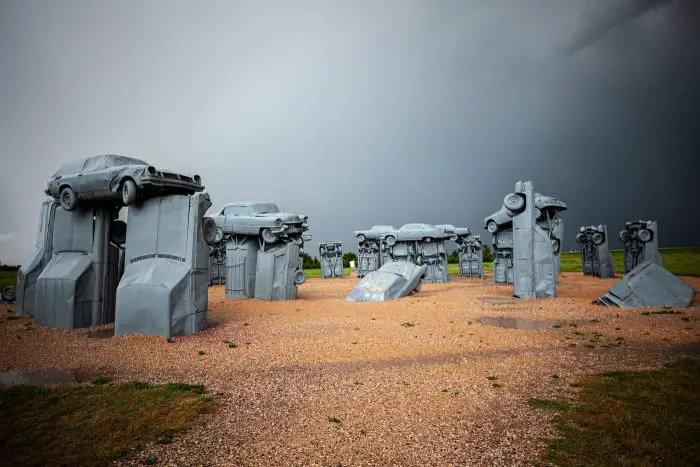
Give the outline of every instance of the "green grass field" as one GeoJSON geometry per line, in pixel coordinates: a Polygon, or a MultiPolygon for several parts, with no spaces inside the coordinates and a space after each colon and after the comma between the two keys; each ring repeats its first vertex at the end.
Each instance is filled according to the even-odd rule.
{"type": "MultiPolygon", "coordinates": [[[[662,248],[661,250],[664,266],[668,270],[674,274],[681,276],[696,276],[700,277],[700,247],[689,247],[685,248],[662,248]]],[[[578,250],[574,252],[562,252],[561,259],[561,272],[582,272],[582,263],[581,254],[578,250]]],[[[612,250],[613,258],[615,265],[615,272],[620,274],[623,273],[623,250],[612,250]]],[[[315,269],[305,270],[307,277],[321,277],[320,270],[315,269]]],[[[459,268],[458,264],[449,264],[449,274],[455,275],[459,274],[459,268]]],[[[483,268],[487,271],[492,271],[493,267],[492,263],[485,263],[483,268]]],[[[346,277],[350,272],[350,268],[344,268],[346,277]]]]}
{"type": "Polygon", "coordinates": [[[17,271],[10,271],[0,270],[0,291],[5,287],[11,285],[16,285],[17,271]]]}

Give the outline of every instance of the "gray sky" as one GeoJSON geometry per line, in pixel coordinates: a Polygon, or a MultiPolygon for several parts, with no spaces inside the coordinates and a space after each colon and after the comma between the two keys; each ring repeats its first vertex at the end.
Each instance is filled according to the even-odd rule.
{"type": "Polygon", "coordinates": [[[62,1],[0,0],[0,262],[25,262],[35,240],[39,209],[48,176],[63,162],[104,152],[140,157],[157,166],[200,174],[216,208],[227,202],[258,199],[276,201],[286,210],[309,215],[314,239],[307,249],[317,255],[318,240],[343,240],[346,250],[355,248],[351,232],[374,224],[445,223],[470,227],[490,242],[490,235],[482,230],[484,217],[497,209],[517,180],[533,180],[537,191],[565,200],[566,250],[577,247],[573,238],[580,224],[606,223],[616,233],[627,220],[657,219],[662,246],[699,245],[700,223],[689,202],[700,200],[696,186],[700,167],[700,46],[700,1],[627,0],[506,0],[236,1],[62,1]]]}

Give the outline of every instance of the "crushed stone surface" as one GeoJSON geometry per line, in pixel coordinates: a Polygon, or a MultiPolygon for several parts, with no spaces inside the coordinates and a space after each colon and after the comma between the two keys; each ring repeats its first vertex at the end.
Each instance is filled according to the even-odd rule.
{"type": "MultiPolygon", "coordinates": [[[[344,301],[358,278],[308,279],[294,301],[225,300],[223,285],[209,288],[209,319],[206,331],[168,342],[163,337],[139,335],[110,336],[112,327],[72,330],[35,327],[29,318],[14,318],[11,306],[0,306],[0,373],[69,372],[81,383],[97,376],[109,376],[117,382],[136,380],[159,383],[176,381],[203,385],[218,401],[219,409],[168,445],[151,445],[120,464],[138,465],[154,457],[159,465],[387,465],[513,465],[536,460],[551,433],[550,412],[530,408],[526,399],[576,395],[575,381],[582,375],[607,371],[651,369],[682,355],[700,355],[699,299],[679,314],[652,314],[664,308],[625,310],[598,306],[592,302],[618,279],[601,280],[574,273],[563,273],[555,299],[513,300],[511,286],[494,286],[482,280],[453,277],[447,284],[425,284],[419,294],[382,303],[361,303],[344,301]]],[[[699,290],[699,278],[682,278],[699,290]]]]}

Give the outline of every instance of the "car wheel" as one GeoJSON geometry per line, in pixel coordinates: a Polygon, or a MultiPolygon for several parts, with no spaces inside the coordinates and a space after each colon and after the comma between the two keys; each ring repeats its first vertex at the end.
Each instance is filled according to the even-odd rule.
{"type": "Polygon", "coordinates": [[[560,247],[560,241],[557,239],[553,239],[551,240],[552,250],[555,255],[559,253],[560,247]]]}
{"type": "Polygon", "coordinates": [[[631,238],[629,231],[625,230],[624,230],[619,233],[619,237],[620,239],[623,243],[627,243],[631,238]]]}
{"type": "Polygon", "coordinates": [[[582,233],[578,233],[576,236],[576,240],[579,244],[583,243],[584,235],[582,233]]]}
{"type": "Polygon", "coordinates": [[[512,212],[517,213],[522,210],[525,206],[525,199],[520,195],[516,193],[509,193],[504,199],[503,203],[506,208],[507,209],[512,212]]]}
{"type": "Polygon", "coordinates": [[[295,272],[294,279],[294,284],[298,286],[304,283],[306,279],[306,276],[303,270],[298,270],[295,272]]]}
{"type": "Polygon", "coordinates": [[[424,278],[421,278],[418,282],[415,288],[414,287],[414,292],[416,293],[420,291],[422,287],[424,278]]]}
{"type": "Polygon", "coordinates": [[[6,301],[10,302],[14,302],[16,298],[16,288],[13,286],[7,286],[3,289],[2,294],[2,298],[6,301]]]}
{"type": "Polygon", "coordinates": [[[273,243],[277,241],[279,237],[268,228],[264,228],[261,232],[262,239],[267,243],[273,243]]]}
{"type": "Polygon", "coordinates": [[[132,180],[128,179],[123,182],[121,191],[122,197],[122,201],[125,206],[130,206],[135,202],[137,193],[137,188],[135,182],[132,180]]]}
{"type": "Polygon", "coordinates": [[[423,239],[425,243],[430,243],[434,240],[430,237],[426,237],[423,239]]]}
{"type": "Polygon", "coordinates": [[[116,245],[121,246],[126,243],[127,229],[127,224],[123,221],[119,219],[116,219],[111,222],[110,229],[110,241],[116,245]]]}
{"type": "Polygon", "coordinates": [[[365,235],[361,234],[360,233],[357,237],[358,242],[361,243],[365,241],[366,239],[365,235]]]}
{"type": "Polygon", "coordinates": [[[67,211],[72,211],[76,209],[78,202],[77,197],[71,187],[66,187],[61,190],[60,197],[60,203],[63,209],[67,211]]]}
{"type": "Polygon", "coordinates": [[[592,239],[592,240],[595,245],[599,245],[603,243],[604,239],[604,237],[602,233],[596,232],[598,233],[593,234],[592,239]]]}
{"type": "Polygon", "coordinates": [[[223,230],[219,227],[217,227],[216,232],[215,243],[219,243],[220,242],[224,239],[224,235],[223,230]]]}
{"type": "Polygon", "coordinates": [[[494,234],[498,231],[498,227],[496,223],[493,221],[489,221],[487,225],[487,229],[490,233],[494,234]]]}
{"type": "Polygon", "coordinates": [[[209,217],[203,217],[202,222],[202,231],[203,237],[206,243],[210,245],[216,243],[216,239],[218,235],[218,228],[213,218],[209,217]]]}
{"type": "Polygon", "coordinates": [[[652,237],[650,230],[642,229],[638,231],[638,236],[639,240],[645,243],[650,241],[652,237]]]}
{"type": "Polygon", "coordinates": [[[394,236],[387,236],[385,239],[386,244],[390,246],[393,246],[396,242],[396,240],[394,236]]]}

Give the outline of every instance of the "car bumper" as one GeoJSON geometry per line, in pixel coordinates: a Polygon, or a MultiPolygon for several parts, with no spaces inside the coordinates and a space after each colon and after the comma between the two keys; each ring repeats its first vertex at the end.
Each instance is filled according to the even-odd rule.
{"type": "Polygon", "coordinates": [[[194,192],[199,192],[205,189],[203,185],[188,181],[159,177],[153,177],[149,176],[147,177],[141,177],[138,183],[139,187],[143,190],[150,190],[165,191],[169,189],[173,189],[184,190],[194,192]]]}

